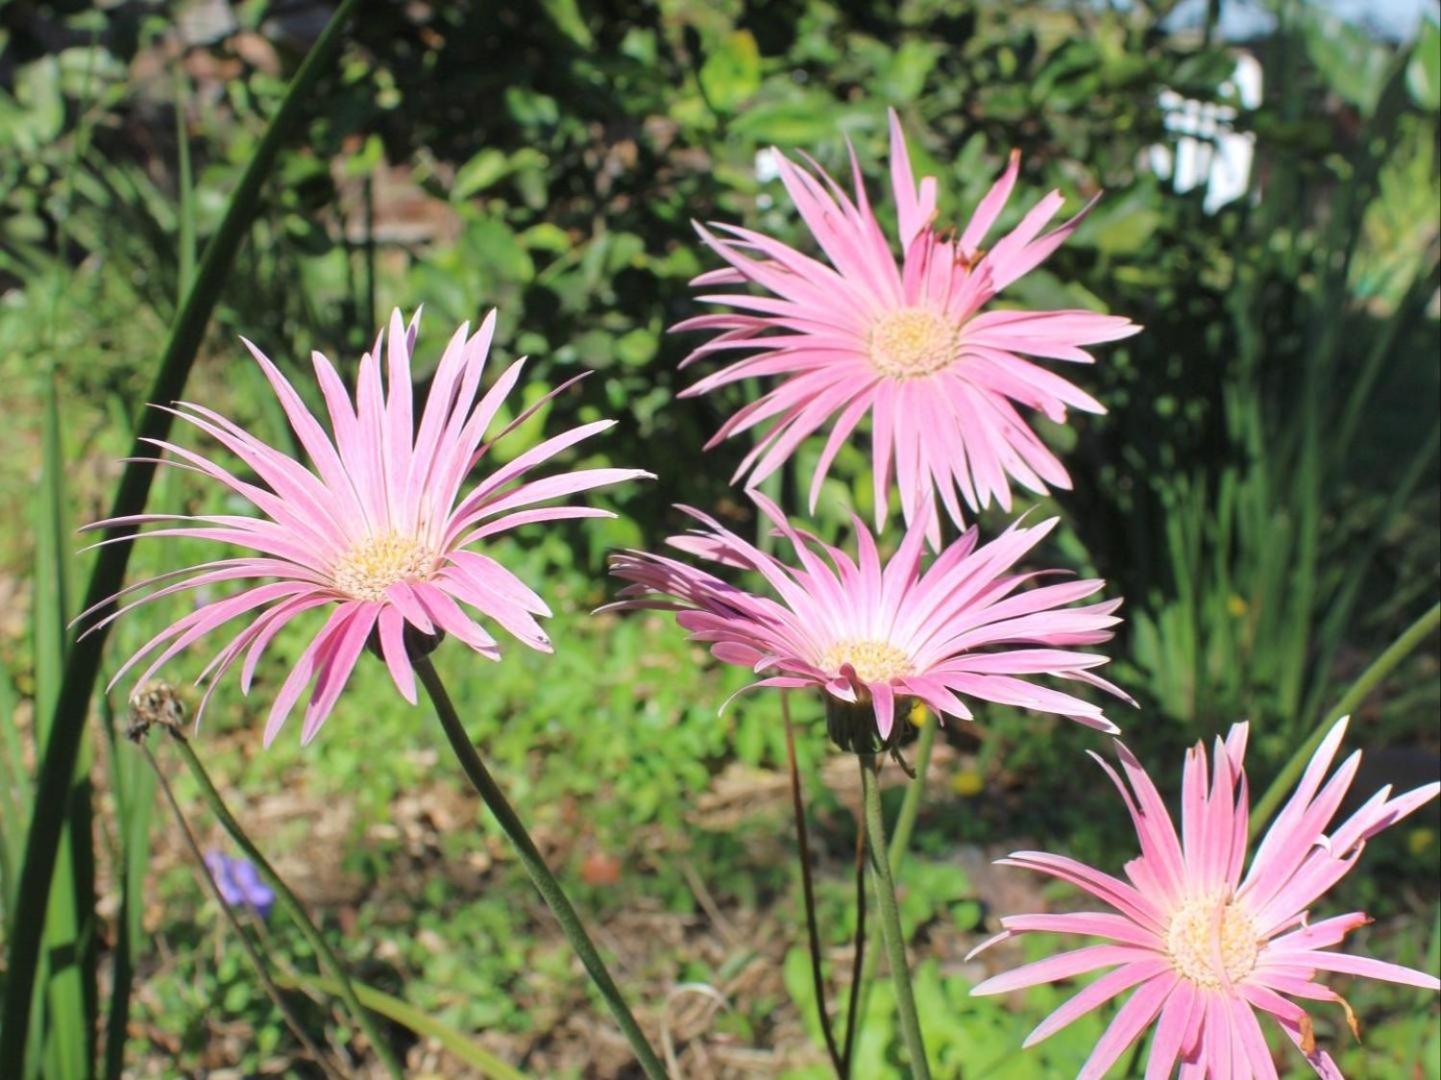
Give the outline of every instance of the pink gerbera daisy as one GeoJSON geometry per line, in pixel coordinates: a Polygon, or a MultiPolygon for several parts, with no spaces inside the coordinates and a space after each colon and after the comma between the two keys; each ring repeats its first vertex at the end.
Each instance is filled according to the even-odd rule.
{"type": "Polygon", "coordinates": [[[1071,883],[1103,901],[1113,912],[1023,915],[1002,918],[1003,932],[980,947],[1025,932],[1042,931],[1100,937],[1109,940],[1017,968],[977,985],[973,994],[1000,993],[1113,967],[1046,1018],[1025,1041],[1031,1046],[1118,995],[1134,988],[1081,1070],[1080,1077],[1100,1078],[1145,1028],[1155,1022],[1146,1080],[1168,1077],[1179,1058],[1182,1078],[1274,1079],[1278,1075],[1255,1012],[1269,1013],[1322,1077],[1341,1077],[1333,1059],[1316,1045],[1313,1025],[1303,1008],[1284,996],[1341,1004],[1354,1031],[1355,1019],[1342,997],[1314,979],[1319,971],[1364,976],[1435,990],[1441,987],[1436,977],[1391,963],[1329,951],[1351,931],[1371,921],[1360,911],[1309,922],[1309,908],[1355,865],[1366,840],[1436,797],[1441,785],[1433,783],[1391,799],[1387,786],[1330,833],[1326,831],[1355,776],[1362,755],[1356,751],[1326,780],[1345,731],[1345,719],[1335,725],[1314,754],[1295,792],[1274,820],[1242,877],[1248,843],[1248,794],[1242,765],[1248,725],[1234,725],[1224,743],[1217,739],[1211,781],[1201,743],[1188,752],[1184,773],[1180,838],[1152,780],[1124,745],[1116,748],[1134,796],[1114,770],[1097,758],[1122,794],[1138,832],[1142,855],[1125,865],[1128,883],[1065,857],[1035,852],[1018,852],[1000,863],[1034,869],[1071,883]]]}
{"type": "Polygon", "coordinates": [[[726,421],[709,445],[773,420],[737,472],[755,486],[782,465],[803,440],[830,422],[830,430],[809,489],[812,512],[832,459],[865,415],[871,415],[876,529],[886,521],[889,474],[894,464],[905,520],[914,521],[933,486],[958,527],[963,521],[956,490],[973,511],[995,500],[1010,510],[1010,479],[1035,492],[1071,486],[1066,471],[1017,411],[1017,403],[1063,423],[1068,405],[1097,414],[1105,410],[1092,396],[1025,357],[1090,363],[1084,346],[1126,338],[1140,329],[1127,319],[1083,310],[1044,311],[982,310],[999,292],[1044,261],[1074,231],[1090,205],[1068,222],[1042,234],[1064,201],[1057,191],[1046,196],[988,250],[982,247],[1016,183],[1020,163],[1016,153],[961,234],[936,226],[936,178],[915,182],[899,121],[891,112],[891,175],[899,227],[900,264],[870,205],[852,153],[856,193],[854,202],[818,166],[814,175],[775,153],[781,180],[827,260],[814,259],[753,230],[718,223],[699,234],[731,267],[697,277],[695,285],[754,284],[769,294],[719,293],[700,297],[739,311],[691,318],[674,328],[722,331],[682,363],[730,349],[753,352],[684,391],[694,396],[746,378],[780,376],[780,382],[726,421]]]}
{"type": "Polygon", "coordinates": [[[1086,682],[1125,698],[1124,693],[1091,671],[1108,658],[1070,648],[1110,640],[1119,600],[1064,608],[1101,590],[1103,581],[1083,580],[1022,589],[1041,574],[1013,572],[1012,567],[1054,527],[1055,519],[1028,528],[1017,524],[983,547],[973,527],[922,570],[923,529],[911,528],[891,560],[883,566],[873,536],[857,518],[854,523],[858,559],[793,528],[776,505],[754,491],[751,496],[794,550],[800,567],[789,566],[762,551],[697,510],[682,508],[706,527],[668,540],[678,550],[761,574],[780,599],[758,596],[675,559],[632,550],[612,557],[613,573],[630,582],[613,608],[676,610],[678,622],[723,662],[772,673],[753,685],[785,688],[820,687],[836,702],[873,707],[874,725],[883,741],[890,738],[898,699],[917,699],[939,714],[970,720],[966,697],[1061,714],[1110,733],[1118,730],[1092,702],[1030,682],[1036,674],[1086,682]]]}
{"type": "MultiPolygon", "coordinates": [[[[414,675],[407,652],[407,636],[451,634],[488,659],[500,659],[498,643],[461,605],[481,612],[535,650],[552,649],[534,616],[551,614],[544,601],[507,569],[472,545],[530,522],[613,515],[601,509],[536,504],[648,474],[637,470],[599,467],[528,481],[525,474],[558,453],[614,424],[601,420],[567,431],[524,452],[461,494],[467,477],[494,441],[485,434],[520,375],[525,361],[517,359],[477,401],[495,323],[493,311],[472,337],[463,325],[451,339],[439,364],[417,427],[413,422],[411,362],[419,314],[407,327],[396,310],[390,322],[386,359],[388,391],[381,386],[382,334],[360,364],[354,402],[331,363],[318,352],[312,358],[331,424],[328,434],[286,378],[255,346],[245,342],[274,389],[300,444],[311,459],[310,469],[205,406],[181,402],[172,411],[233,453],[258,480],[245,480],[200,454],[168,442],[154,443],[173,457],[162,463],[198,470],[254,505],[262,516],[146,514],[97,522],[91,529],[172,523],[142,536],[187,536],[248,548],[257,553],[180,569],[128,587],[118,596],[176,577],[183,577],[106,616],[96,627],[157,598],[237,580],[251,583],[240,593],[202,604],[148,641],[115,674],[112,687],[137,663],[159,650],[138,682],[144,682],[177,653],[236,618],[250,619],[202,671],[196,683],[211,680],[201,710],[220,677],[242,658],[241,687],[248,693],[257,663],[278,631],[305,612],[322,607],[328,616],[278,689],[263,735],[268,746],[313,678],[315,685],[305,712],[301,740],[309,743],[326,720],[368,641],[379,650],[402,696],[416,703],[414,675]]],[[[114,602],[113,597],[80,616],[87,618],[114,602]]]]}

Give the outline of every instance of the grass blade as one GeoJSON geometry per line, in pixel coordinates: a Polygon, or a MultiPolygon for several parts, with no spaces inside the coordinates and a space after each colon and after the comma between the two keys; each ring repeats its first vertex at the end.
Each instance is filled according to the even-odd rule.
{"type": "MultiPolygon", "coordinates": [[[[120,897],[116,942],[112,958],[110,995],[107,1012],[103,1067],[105,1080],[120,1080],[123,1071],[135,958],[140,948],[143,882],[150,849],[149,827],[157,780],[151,770],[139,768],[135,754],[120,753],[114,714],[102,700],[119,836],[118,879],[120,897]]],[[[194,278],[196,251],[196,210],[187,122],[188,81],[183,70],[177,67],[174,80],[174,105],[177,147],[179,259],[177,304],[183,304],[194,278]]]]}
{"type": "Polygon", "coordinates": [[[7,672],[0,668],[0,909],[8,912],[13,905],[19,861],[23,853],[22,843],[29,816],[30,784],[23,763],[24,759],[17,726],[13,720],[18,704],[18,698],[7,672]]]}
{"type": "Polygon", "coordinates": [[[143,890],[150,851],[150,826],[156,791],[156,779],[137,754],[121,752],[113,711],[106,709],[106,733],[110,749],[111,783],[115,801],[120,846],[118,880],[120,896],[115,945],[112,956],[110,993],[106,1016],[103,1076],[108,1080],[120,1080],[123,1071],[134,967],[142,939],[143,890]]]}
{"type": "MultiPolygon", "coordinates": [[[[462,1033],[400,999],[352,979],[354,991],[363,1006],[420,1035],[434,1039],[462,1063],[475,1070],[477,1075],[495,1080],[524,1080],[524,1074],[468,1038],[462,1033]]],[[[316,994],[337,995],[340,988],[336,981],[327,977],[278,972],[273,978],[280,987],[302,989],[316,994]]]]}
{"type": "MultiPolygon", "coordinates": [[[[271,172],[280,148],[310,100],[318,80],[339,47],[342,29],[356,6],[356,0],[343,0],[291,81],[284,98],[241,178],[218,230],[207,244],[193,283],[176,318],[147,400],[167,402],[179,396],[199,349],[203,334],[239,247],[259,205],[262,185],[271,172]]],[[[10,921],[7,990],[0,1017],[0,1076],[22,1074],[43,921],[60,846],[63,819],[56,815],[36,814],[28,832],[16,903],[10,921]]],[[[35,795],[37,805],[59,805],[66,797],[78,758],[88,707],[96,683],[106,632],[99,631],[71,645],[41,760],[35,795]]],[[[87,589],[85,605],[101,603],[116,592],[124,580],[130,545],[113,544],[99,550],[87,589]]],[[[143,512],[155,466],[133,461],[125,467],[110,512],[117,517],[143,512]]],[[[138,438],[165,438],[172,417],[164,411],[145,409],[138,425],[138,438]]],[[[139,444],[132,456],[147,457],[146,444],[139,444]]]]}
{"type": "MultiPolygon", "coordinates": [[[[43,938],[48,970],[44,985],[47,1034],[46,1075],[62,1080],[88,1077],[93,1060],[94,1000],[94,956],[85,922],[94,915],[92,859],[88,856],[91,816],[88,785],[83,778],[89,755],[78,755],[66,785],[55,801],[36,802],[32,822],[51,817],[62,827],[58,864],[49,898],[43,938]]],[[[37,724],[42,724],[59,696],[67,648],[65,628],[71,590],[65,487],[55,384],[52,376],[45,380],[42,440],[42,470],[35,501],[35,596],[33,621],[37,724]]],[[[47,730],[37,725],[37,740],[47,737],[47,730]]]]}
{"type": "Polygon", "coordinates": [[[1287,791],[1300,775],[1309,759],[1335,722],[1358,706],[1373,689],[1441,624],[1441,604],[1435,604],[1406,629],[1355,681],[1306,741],[1299,746],[1253,809],[1249,822],[1250,832],[1253,839],[1275,811],[1287,791]]]}

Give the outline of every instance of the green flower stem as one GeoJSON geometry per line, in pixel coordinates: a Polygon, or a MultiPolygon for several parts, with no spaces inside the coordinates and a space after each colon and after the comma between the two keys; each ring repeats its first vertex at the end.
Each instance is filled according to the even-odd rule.
{"type": "Polygon", "coordinates": [[[842,1050],[843,1078],[849,1078],[854,1056],[854,1043],[858,1028],[858,1018],[862,992],[867,987],[866,980],[867,963],[872,959],[866,949],[867,937],[867,895],[865,877],[866,856],[864,815],[861,815],[857,828],[854,868],[856,919],[851,980],[848,996],[844,1042],[842,1050]]]}
{"type": "Polygon", "coordinates": [[[413,659],[414,666],[431,699],[446,735],[467,777],[486,803],[511,841],[537,889],[543,897],[621,1028],[646,1075],[653,1080],[665,1080],[665,1069],[634,1018],[568,898],[536,847],[524,825],[501,791],[474,747],[438,674],[427,655],[413,659]]]}
{"type": "MultiPolygon", "coordinates": [[[[910,841],[924,792],[929,764],[939,725],[938,718],[926,712],[921,722],[914,766],[914,777],[909,781],[888,849],[888,858],[892,877],[897,876],[910,841]]],[[[846,1045],[852,1045],[855,1033],[854,1025],[867,1014],[870,990],[873,982],[876,952],[872,950],[865,953],[858,980],[853,985],[853,1006],[850,1011],[846,1036],[846,1045]]]]}
{"type": "Polygon", "coordinates": [[[913,832],[924,791],[929,764],[939,724],[938,718],[926,712],[922,716],[914,766],[914,777],[909,781],[888,849],[889,866],[893,876],[898,873],[913,832]]]}
{"type": "Polygon", "coordinates": [[[906,947],[894,890],[881,803],[877,758],[872,755],[859,755],[870,873],[876,897],[882,938],[890,963],[901,1030],[910,1059],[911,1073],[915,1080],[929,1080],[929,1069],[915,1004],[906,956],[906,947]]]}
{"type": "Polygon", "coordinates": [[[339,1080],[341,1075],[309,1036],[272,979],[267,968],[250,936],[241,925],[220,890],[168,781],[143,735],[135,740],[155,775],[159,787],[172,811],[186,846],[195,861],[196,867],[247,957],[265,991],[280,1012],[284,1021],[306,1052],[327,1076],[339,1080]]]}
{"type": "Polygon", "coordinates": [[[1382,680],[1386,677],[1441,624],[1441,604],[1435,604],[1409,626],[1354,682],[1306,741],[1299,746],[1280,771],[1261,799],[1256,803],[1249,820],[1249,831],[1253,838],[1267,823],[1304,769],[1306,764],[1331,728],[1340,718],[1352,712],[1382,680]]]}
{"type": "MultiPolygon", "coordinates": [[[[0,1077],[23,1074],[33,994],[49,896],[66,815],[54,810],[67,804],[108,629],[102,626],[83,638],[71,639],[36,781],[32,805],[43,809],[29,823],[18,893],[5,938],[8,946],[6,989],[0,1020],[0,1077]]],[[[192,284],[176,316],[147,400],[166,404],[179,397],[236,254],[259,207],[261,190],[284,142],[294,130],[303,110],[314,103],[316,86],[341,44],[343,29],[359,0],[343,0],[293,77],[283,99],[246,168],[216,232],[206,246],[192,284]]],[[[132,458],[121,475],[109,516],[122,517],[143,512],[154,473],[150,440],[165,438],[174,417],[163,409],[142,409],[138,421],[132,458]]],[[[83,606],[97,605],[114,595],[122,585],[132,545],[116,542],[98,550],[83,606]]],[[[134,526],[107,531],[106,540],[134,531],[134,526]]]]}
{"type": "Polygon", "coordinates": [[[307,914],[302,904],[248,836],[229,810],[180,727],[167,724],[165,727],[198,785],[202,796],[221,825],[252,863],[317,955],[319,962],[335,983],[342,1001],[370,1043],[375,1053],[394,1080],[402,1080],[403,1071],[375,1025],[370,1013],[362,1007],[342,964],[307,914]]]}
{"type": "Polygon", "coordinates": [[[810,854],[804,802],[795,746],[794,732],[787,693],[783,690],[780,695],[799,860],[813,982],[820,1025],[828,1053],[839,1078],[847,1075],[846,1059],[836,1042],[826,998],[826,989],[810,862],[810,854]]]}

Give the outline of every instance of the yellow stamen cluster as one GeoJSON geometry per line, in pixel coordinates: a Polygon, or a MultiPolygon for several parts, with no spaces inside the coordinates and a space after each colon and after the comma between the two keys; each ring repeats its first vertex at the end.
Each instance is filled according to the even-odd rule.
{"type": "Polygon", "coordinates": [[[839,674],[842,666],[847,663],[853,667],[859,679],[866,682],[885,683],[913,673],[914,666],[905,651],[888,642],[871,640],[848,640],[834,643],[823,652],[817,661],[817,667],[829,674],[839,674]]]}
{"type": "Polygon", "coordinates": [[[882,374],[903,379],[926,376],[947,367],[957,359],[959,348],[959,326],[939,312],[923,307],[910,307],[886,313],[875,320],[868,337],[868,357],[873,367],[882,374]]]}
{"type": "Polygon", "coordinates": [[[357,543],[331,566],[332,582],[336,590],[357,600],[379,601],[384,599],[386,589],[397,582],[429,578],[435,569],[436,557],[434,552],[417,538],[391,533],[368,536],[357,543]]]}
{"type": "Polygon", "coordinates": [[[1236,983],[1245,978],[1254,968],[1262,945],[1253,922],[1244,909],[1228,898],[1208,896],[1190,899],[1181,905],[1171,918],[1166,939],[1167,950],[1176,972],[1202,988],[1213,990],[1221,988],[1224,982],[1236,983]]]}

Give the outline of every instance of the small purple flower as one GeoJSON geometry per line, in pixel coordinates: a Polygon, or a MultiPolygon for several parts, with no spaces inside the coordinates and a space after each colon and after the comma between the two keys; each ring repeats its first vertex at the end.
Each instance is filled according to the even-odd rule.
{"type": "Polygon", "coordinates": [[[267,919],[275,903],[275,894],[260,878],[257,869],[247,860],[226,855],[218,851],[211,851],[205,857],[207,867],[225,903],[232,908],[243,908],[252,910],[263,919],[267,919]]]}

